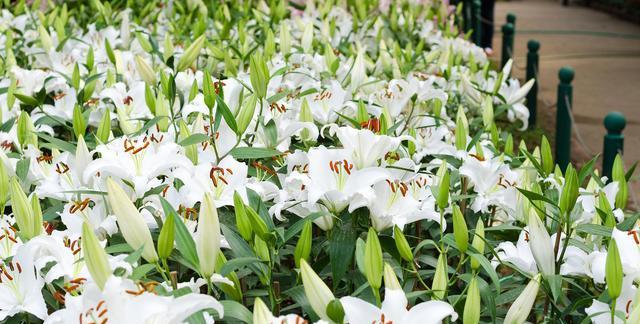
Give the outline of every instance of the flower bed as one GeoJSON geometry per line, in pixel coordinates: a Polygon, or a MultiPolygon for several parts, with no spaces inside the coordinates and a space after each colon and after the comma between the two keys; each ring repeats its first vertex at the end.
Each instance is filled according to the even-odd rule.
{"type": "Polygon", "coordinates": [[[511,61],[500,71],[493,70],[483,50],[465,39],[458,9],[441,3],[371,1],[265,2],[149,1],[92,2],[58,6],[18,3],[2,10],[0,43],[3,48],[0,87],[0,226],[0,321],[60,323],[209,323],[213,322],[298,323],[306,320],[324,323],[556,322],[639,323],[640,310],[634,281],[640,273],[640,251],[636,215],[626,214],[627,182],[633,171],[624,172],[620,158],[615,161],[612,179],[600,178],[592,160],[579,170],[555,166],[548,141],[543,136],[540,147],[515,140],[527,127],[528,112],[524,100],[534,80],[522,84],[510,77],[511,61]]]}

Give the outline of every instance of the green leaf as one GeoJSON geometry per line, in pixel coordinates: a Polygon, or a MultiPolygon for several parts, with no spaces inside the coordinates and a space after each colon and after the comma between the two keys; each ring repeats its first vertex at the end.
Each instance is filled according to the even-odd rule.
{"type": "Polygon", "coordinates": [[[485,256],[481,254],[467,251],[468,255],[477,261],[489,276],[493,283],[496,291],[494,296],[498,296],[500,293],[500,281],[496,272],[491,264],[485,256]]]}
{"type": "Polygon", "coordinates": [[[576,231],[579,232],[598,236],[605,237],[611,237],[611,229],[605,226],[596,224],[581,224],[576,227],[576,231]]]}
{"type": "Polygon", "coordinates": [[[14,93],[14,96],[18,99],[23,103],[29,106],[38,106],[41,104],[40,103],[35,97],[31,96],[23,95],[25,94],[14,93]]]}
{"type": "MultiPolygon", "coordinates": [[[[228,242],[231,248],[232,253],[236,259],[237,258],[248,257],[257,258],[255,254],[249,245],[234,231],[229,228],[225,225],[221,223],[221,228],[225,238],[228,242]]],[[[252,263],[247,265],[260,279],[264,284],[268,283],[269,279],[267,275],[269,271],[268,267],[264,264],[260,263],[252,263]]]]}
{"type": "Polygon", "coordinates": [[[223,300],[219,302],[223,305],[224,311],[224,317],[227,322],[229,318],[235,319],[241,321],[245,323],[252,323],[253,314],[243,305],[235,301],[229,300],[223,300]]]}
{"type": "Polygon", "coordinates": [[[235,258],[226,262],[222,267],[220,271],[219,270],[220,275],[225,276],[232,272],[237,270],[245,266],[255,263],[262,263],[263,261],[255,257],[238,257],[240,258],[235,258]]]}
{"type": "Polygon", "coordinates": [[[180,253],[188,263],[187,265],[192,269],[197,271],[199,263],[195,242],[191,234],[183,222],[181,217],[177,214],[173,208],[163,197],[159,197],[164,211],[165,215],[174,214],[175,228],[175,239],[177,248],[180,253]]]}
{"type": "Polygon", "coordinates": [[[130,277],[132,280],[136,280],[140,279],[153,269],[155,268],[155,264],[142,264],[144,265],[140,265],[134,269],[130,277]]]}
{"type": "Polygon", "coordinates": [[[234,132],[235,133],[239,135],[238,133],[238,129],[236,121],[234,115],[226,104],[221,96],[217,96],[216,99],[217,104],[216,115],[221,114],[227,124],[234,132]]]}
{"type": "Polygon", "coordinates": [[[30,158],[26,158],[18,161],[16,165],[16,174],[19,179],[23,181],[26,179],[28,172],[30,168],[30,158]]]}
{"type": "Polygon", "coordinates": [[[329,240],[329,248],[330,260],[334,289],[337,287],[353,260],[356,240],[356,230],[352,226],[351,220],[344,222],[338,226],[334,227],[329,240]]]}
{"type": "Polygon", "coordinates": [[[45,133],[37,133],[38,137],[50,143],[53,149],[54,148],[59,149],[65,151],[66,151],[75,155],[76,150],[76,146],[69,142],[61,140],[57,138],[51,136],[45,133]]]}
{"type": "Polygon", "coordinates": [[[189,136],[183,140],[178,143],[179,145],[184,147],[195,144],[198,144],[209,140],[209,136],[205,135],[207,134],[198,133],[197,134],[193,134],[189,136]]]}
{"type": "Polygon", "coordinates": [[[234,158],[239,159],[256,159],[267,158],[281,155],[284,154],[274,149],[251,147],[235,147],[230,153],[234,158]]]}

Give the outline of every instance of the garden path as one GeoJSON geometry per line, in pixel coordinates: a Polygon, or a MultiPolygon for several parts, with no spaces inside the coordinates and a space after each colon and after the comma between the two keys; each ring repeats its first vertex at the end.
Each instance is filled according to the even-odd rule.
{"type": "MultiPolygon", "coordinates": [[[[621,111],[626,117],[624,161],[628,167],[640,159],[640,26],[623,20],[615,16],[576,4],[565,7],[555,0],[521,0],[517,1],[500,1],[496,3],[496,32],[494,36],[494,57],[499,60],[502,34],[498,30],[505,21],[506,13],[513,13],[517,15],[514,56],[515,63],[514,76],[524,79],[528,39],[536,39],[541,43],[540,54],[538,124],[552,133],[555,128],[555,108],[545,104],[555,102],[558,79],[558,70],[563,66],[570,66],[575,70],[573,107],[574,117],[582,144],[574,132],[572,147],[572,158],[578,163],[586,161],[595,154],[602,152],[604,133],[603,119],[609,111],[621,111]]],[[[640,170],[637,169],[631,187],[634,196],[629,199],[630,207],[635,204],[635,209],[640,211],[640,170]]]]}

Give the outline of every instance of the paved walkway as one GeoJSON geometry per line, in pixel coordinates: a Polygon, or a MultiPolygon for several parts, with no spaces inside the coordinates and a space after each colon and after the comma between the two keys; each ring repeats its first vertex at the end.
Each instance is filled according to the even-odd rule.
{"type": "MultiPolygon", "coordinates": [[[[512,1],[501,1],[496,4],[496,30],[505,22],[505,15],[510,12],[517,15],[514,53],[516,65],[514,75],[521,78],[525,76],[527,41],[534,38],[541,43],[540,56],[539,95],[540,101],[555,102],[558,79],[558,69],[563,66],[570,66],[575,69],[573,110],[578,131],[585,145],[574,139],[572,157],[577,162],[586,161],[596,154],[602,152],[604,129],[603,118],[610,111],[620,111],[626,116],[627,126],[624,131],[625,139],[624,159],[628,167],[640,158],[640,26],[625,21],[609,14],[575,4],[564,8],[559,1],[541,0],[516,0],[512,1]]],[[[542,102],[538,103],[539,124],[549,131],[555,129],[555,108],[550,108],[542,102]]],[[[631,188],[635,193],[635,208],[640,211],[640,167],[636,172],[631,188]]],[[[500,58],[501,41],[502,33],[496,32],[494,38],[495,58],[500,58]]],[[[634,205],[634,197],[629,197],[630,205],[634,205]]]]}

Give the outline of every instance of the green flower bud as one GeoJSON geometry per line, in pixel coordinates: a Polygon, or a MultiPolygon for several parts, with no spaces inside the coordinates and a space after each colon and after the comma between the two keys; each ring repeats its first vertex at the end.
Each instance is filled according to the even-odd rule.
{"type": "Polygon", "coordinates": [[[74,66],[74,71],[73,69],[71,81],[72,85],[75,90],[79,90],[80,86],[80,73],[78,64],[76,63],[74,66]]]}
{"type": "Polygon", "coordinates": [[[579,193],[578,175],[571,164],[567,168],[565,174],[565,182],[561,192],[560,200],[559,205],[562,213],[570,213],[573,209],[576,203],[579,193]]]}
{"type": "Polygon", "coordinates": [[[213,82],[212,78],[208,71],[205,71],[203,77],[203,91],[204,101],[206,105],[210,110],[214,107],[217,94],[216,93],[213,82]]]}
{"type": "Polygon", "coordinates": [[[270,323],[274,320],[274,316],[262,300],[258,297],[254,300],[253,317],[253,323],[270,323]]]}
{"type": "Polygon", "coordinates": [[[117,107],[116,111],[118,122],[124,134],[130,134],[135,133],[138,129],[138,127],[131,122],[130,122],[129,118],[126,113],[125,109],[122,107],[117,107]]]}
{"type": "Polygon", "coordinates": [[[618,208],[623,209],[626,207],[628,198],[628,185],[625,174],[624,169],[623,162],[620,154],[618,154],[614,160],[612,171],[612,180],[618,182],[619,186],[618,192],[615,199],[615,206],[618,208]]]}
{"type": "Polygon", "coordinates": [[[43,49],[47,52],[49,52],[53,49],[53,44],[50,35],[46,29],[41,23],[38,27],[39,38],[43,49]]]}
{"type": "Polygon", "coordinates": [[[105,251],[100,244],[89,224],[85,221],[82,226],[82,237],[81,242],[84,260],[91,275],[100,289],[103,289],[105,284],[112,274],[112,270],[108,261],[108,257],[105,251]]]}
{"type": "MultiPolygon", "coordinates": [[[[472,247],[482,254],[484,253],[485,244],[484,237],[485,233],[484,232],[484,225],[481,218],[479,218],[476,225],[475,231],[475,235],[472,241],[472,247]]],[[[471,268],[476,271],[480,266],[480,264],[475,258],[471,258],[471,268]]]]}
{"type": "Polygon", "coordinates": [[[511,155],[513,152],[514,145],[513,141],[513,137],[511,133],[509,133],[506,139],[504,147],[504,153],[508,155],[511,155]]]}
{"type": "Polygon", "coordinates": [[[153,50],[152,44],[149,42],[148,37],[145,37],[144,33],[138,32],[134,34],[138,42],[143,50],[148,53],[151,53],[153,50]]]}
{"type": "Polygon", "coordinates": [[[233,198],[234,202],[234,207],[236,219],[236,226],[239,232],[243,238],[247,241],[251,241],[253,237],[253,231],[250,220],[247,214],[245,205],[237,191],[236,191],[233,198]]]}
{"type": "Polygon", "coordinates": [[[457,205],[453,205],[453,225],[454,237],[457,245],[460,252],[464,254],[468,247],[468,242],[469,238],[467,225],[461,210],[457,205]]]}
{"type": "MultiPolygon", "coordinates": [[[[185,149],[185,154],[195,166],[198,164],[198,148],[196,144],[187,145],[184,149],[185,149]]],[[[179,120],[179,128],[180,132],[178,137],[179,141],[183,141],[191,135],[191,132],[188,127],[184,120],[179,120]]]]}
{"type": "Polygon", "coordinates": [[[365,245],[364,257],[365,275],[371,287],[375,290],[379,289],[381,286],[383,271],[383,262],[381,246],[376,232],[373,228],[369,228],[365,245]]]}
{"type": "Polygon", "coordinates": [[[448,284],[448,278],[446,256],[444,253],[441,253],[436,264],[436,268],[432,285],[433,297],[439,300],[444,300],[445,296],[447,292],[448,284]]]}
{"type": "Polygon", "coordinates": [[[282,23],[283,24],[280,24],[280,50],[285,56],[290,53],[291,47],[291,37],[289,27],[286,23],[282,23]]]}
{"type": "Polygon", "coordinates": [[[529,233],[529,245],[531,249],[531,252],[538,268],[544,275],[553,275],[555,272],[555,257],[550,236],[546,228],[537,213],[530,213],[528,221],[529,233]]]}
{"type": "Polygon", "coordinates": [[[326,310],[327,316],[331,319],[333,323],[342,323],[344,322],[345,312],[343,307],[339,299],[335,299],[331,301],[330,301],[328,305],[326,310]]]}
{"type": "Polygon", "coordinates": [[[77,138],[78,137],[85,135],[87,124],[81,109],[80,105],[76,104],[74,108],[73,115],[72,124],[74,132],[77,138]]]}
{"type": "Polygon", "coordinates": [[[16,223],[19,228],[19,234],[22,239],[26,241],[42,233],[42,219],[40,219],[40,223],[37,222],[32,209],[32,205],[26,195],[16,178],[12,178],[10,182],[10,195],[13,213],[14,213],[16,223]]]}
{"type": "Polygon", "coordinates": [[[414,258],[411,248],[402,231],[396,224],[394,227],[394,238],[397,249],[402,259],[406,261],[412,262],[414,258]]]}
{"type": "Polygon", "coordinates": [[[253,119],[255,113],[255,109],[257,105],[257,98],[253,93],[243,102],[241,107],[236,118],[237,125],[239,134],[244,134],[244,133],[253,119]]]}
{"type": "Polygon", "coordinates": [[[160,131],[165,132],[167,131],[169,126],[170,120],[170,111],[169,102],[165,98],[162,92],[158,92],[157,97],[155,103],[155,117],[163,117],[158,120],[157,125],[160,131]]]}
{"type": "Polygon", "coordinates": [[[466,151],[467,143],[467,131],[464,124],[463,120],[461,118],[457,118],[456,122],[455,135],[455,145],[457,150],[462,150],[466,151]]]}
{"type": "Polygon", "coordinates": [[[18,118],[17,129],[17,133],[18,141],[22,147],[30,145],[37,147],[38,143],[37,135],[35,133],[35,128],[31,118],[27,112],[22,111],[18,118]]]}
{"type": "Polygon", "coordinates": [[[384,265],[384,284],[386,289],[399,290],[403,289],[402,288],[397,278],[393,269],[389,264],[385,262],[384,265]]]}
{"type": "Polygon", "coordinates": [[[515,301],[513,302],[506,315],[503,323],[508,324],[520,324],[525,323],[535,302],[539,288],[541,275],[539,274],[532,279],[530,281],[515,301]]]}
{"type": "Polygon", "coordinates": [[[166,217],[158,238],[157,246],[159,258],[165,260],[169,257],[173,249],[174,245],[175,227],[175,223],[174,214],[170,212],[166,217]]]}
{"type": "Polygon", "coordinates": [[[119,185],[109,177],[107,180],[107,199],[112,210],[116,217],[119,228],[126,242],[135,250],[142,249],[142,256],[148,263],[155,263],[158,259],[153,241],[148,227],[143,217],[136,208],[129,197],[119,185]]]}
{"type": "Polygon", "coordinates": [[[608,291],[610,298],[615,299],[619,297],[622,289],[623,273],[622,265],[616,241],[613,239],[611,239],[609,244],[608,249],[606,260],[605,271],[605,277],[608,291]]]}
{"type": "Polygon", "coordinates": [[[553,170],[555,164],[553,158],[552,154],[551,147],[546,137],[543,134],[540,149],[541,159],[543,171],[544,171],[546,175],[550,175],[553,170]]]}
{"type": "Polygon", "coordinates": [[[111,127],[111,123],[110,110],[106,109],[97,129],[96,133],[96,137],[100,142],[105,143],[109,140],[110,133],[111,127]]]}
{"type": "Polygon", "coordinates": [[[271,58],[275,52],[276,48],[275,41],[275,37],[272,30],[271,29],[267,29],[266,33],[266,37],[264,47],[264,54],[267,59],[271,58]]]}
{"type": "Polygon", "coordinates": [[[262,55],[258,53],[255,54],[250,57],[250,78],[251,84],[255,94],[259,99],[263,99],[266,97],[266,93],[268,85],[270,78],[269,72],[266,61],[262,55]]]}
{"type": "Polygon", "coordinates": [[[105,39],[105,49],[107,56],[109,60],[112,64],[116,64],[116,60],[114,52],[108,39],[105,39]]]}
{"type": "Polygon", "coordinates": [[[480,289],[479,291],[477,276],[474,276],[471,280],[467,292],[467,296],[464,307],[463,324],[475,324],[479,323],[481,312],[480,305],[481,307],[480,289]]]}
{"type": "Polygon", "coordinates": [[[491,96],[485,96],[485,97],[482,103],[482,112],[483,124],[485,129],[489,129],[493,124],[494,126],[494,110],[491,96]]]}
{"type": "Polygon", "coordinates": [[[147,84],[151,85],[155,85],[157,82],[156,74],[154,70],[150,67],[142,57],[138,55],[135,56],[135,61],[137,70],[141,77],[147,84]]]}
{"type": "Polygon", "coordinates": [[[94,62],[94,52],[93,47],[90,47],[88,52],[87,55],[85,64],[87,69],[90,70],[94,69],[93,68],[94,62]]]}
{"type": "Polygon", "coordinates": [[[245,206],[245,210],[248,220],[250,221],[252,230],[255,234],[264,240],[268,242],[270,234],[267,226],[263,219],[261,218],[253,208],[249,206],[245,206]]]}
{"type": "Polygon", "coordinates": [[[3,211],[9,197],[10,186],[8,173],[5,166],[1,158],[0,160],[0,213],[3,211]]]}
{"type": "Polygon", "coordinates": [[[174,53],[174,47],[172,42],[171,41],[170,37],[170,33],[166,33],[165,36],[163,43],[163,60],[166,62],[174,53]]]}
{"type": "Polygon", "coordinates": [[[446,162],[443,162],[442,167],[441,165],[441,170],[445,170],[442,173],[440,170],[437,172],[442,174],[440,177],[440,181],[437,187],[437,191],[436,200],[439,210],[443,210],[447,207],[449,199],[450,183],[450,175],[448,170],[446,166],[446,162]]]}
{"type": "Polygon", "coordinates": [[[308,264],[304,259],[301,259],[300,264],[301,276],[305,294],[311,307],[319,317],[327,321],[331,320],[326,311],[327,307],[331,301],[335,299],[335,298],[330,289],[308,264]]]}
{"type": "Polygon", "coordinates": [[[294,258],[296,267],[300,268],[300,259],[308,259],[310,255],[312,244],[312,221],[306,221],[304,225],[294,251],[294,258]]]}
{"type": "Polygon", "coordinates": [[[221,235],[217,209],[210,193],[206,193],[200,207],[200,212],[198,218],[198,226],[195,235],[195,240],[198,257],[200,262],[199,267],[200,272],[205,278],[209,278],[215,271],[215,266],[218,253],[220,253],[220,241],[221,235]]]}
{"type": "Polygon", "coordinates": [[[205,38],[205,34],[199,37],[188,47],[180,58],[176,67],[176,72],[180,72],[186,69],[191,66],[198,57],[206,39],[205,38]]]}

